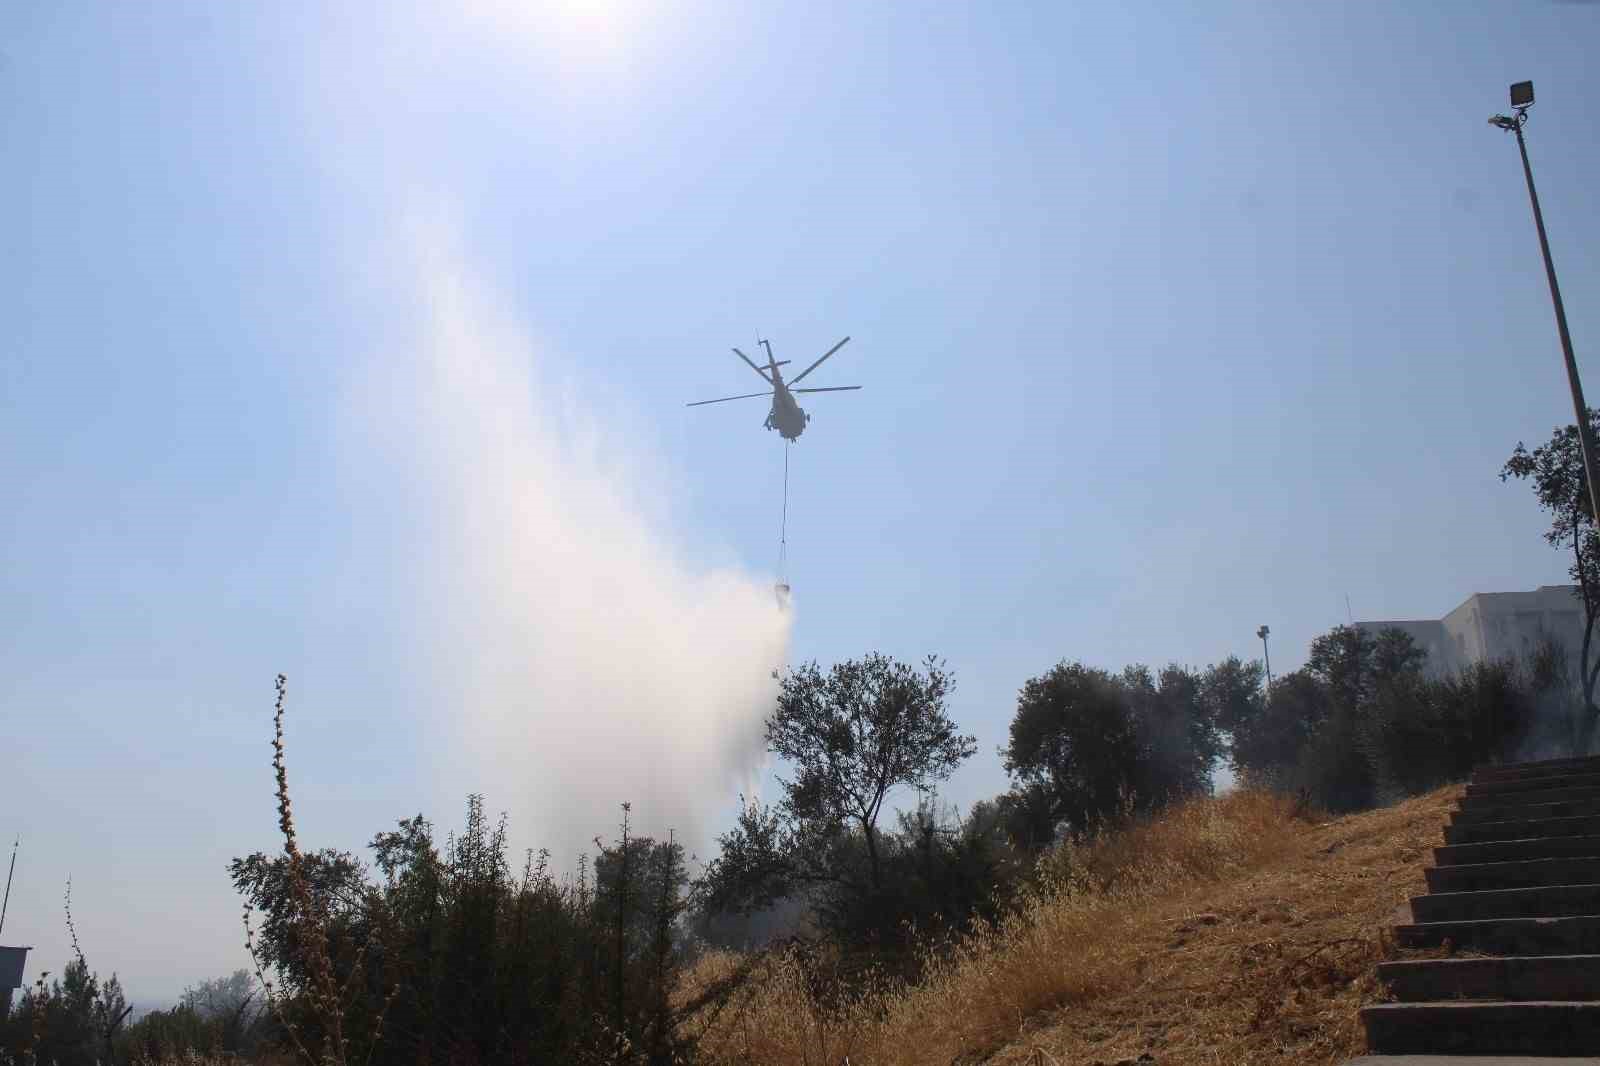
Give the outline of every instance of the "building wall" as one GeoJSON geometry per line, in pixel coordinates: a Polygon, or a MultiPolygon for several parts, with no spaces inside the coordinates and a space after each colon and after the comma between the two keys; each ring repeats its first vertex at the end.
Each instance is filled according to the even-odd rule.
{"type": "Polygon", "coordinates": [[[1375,637],[1384,629],[1391,628],[1399,629],[1410,635],[1419,647],[1428,653],[1427,668],[1430,673],[1440,674],[1454,671],[1460,664],[1454,641],[1443,622],[1438,620],[1393,620],[1389,621],[1356,623],[1358,627],[1375,637]]]}
{"type": "Polygon", "coordinates": [[[1473,663],[1527,655],[1547,634],[1564,646],[1574,666],[1580,659],[1583,631],[1583,609],[1576,585],[1555,585],[1528,592],[1475,593],[1440,620],[1361,621],[1357,626],[1373,634],[1390,627],[1406,630],[1429,653],[1428,672],[1434,674],[1449,673],[1473,663]]]}

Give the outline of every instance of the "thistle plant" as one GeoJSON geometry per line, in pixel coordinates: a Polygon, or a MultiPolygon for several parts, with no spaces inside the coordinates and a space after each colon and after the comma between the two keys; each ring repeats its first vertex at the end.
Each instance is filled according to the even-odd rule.
{"type": "MultiPolygon", "coordinates": [[[[345,999],[364,971],[366,944],[358,945],[350,973],[342,988],[336,977],[329,947],[327,907],[315,898],[305,872],[305,860],[298,846],[287,779],[283,725],[287,684],[286,676],[278,673],[275,682],[273,761],[280,832],[283,836],[295,948],[307,975],[306,1002],[322,1028],[315,1052],[305,1044],[301,1028],[285,1013],[282,998],[264,972],[250,922],[251,907],[246,903],[243,916],[247,949],[271,1010],[285,1028],[296,1051],[312,1066],[348,1066],[350,1042],[345,1033],[345,999]]],[[[399,989],[398,983],[389,990],[377,1014],[367,1056],[369,1062],[382,1032],[384,1018],[399,989]]]]}
{"type": "Polygon", "coordinates": [[[119,1006],[120,992],[112,993],[117,983],[115,973],[106,986],[100,986],[96,978],[92,977],[77,936],[71,909],[71,878],[69,874],[64,894],[64,910],[73,952],[85,978],[91,998],[98,1011],[101,1024],[100,1037],[105,1041],[108,1060],[112,1060],[112,1041],[117,1031],[132,1010],[132,1006],[124,1003],[119,1006]]]}

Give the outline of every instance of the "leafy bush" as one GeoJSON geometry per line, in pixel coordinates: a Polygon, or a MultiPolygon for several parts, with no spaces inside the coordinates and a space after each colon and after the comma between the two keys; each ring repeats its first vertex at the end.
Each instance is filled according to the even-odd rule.
{"type": "MultiPolygon", "coordinates": [[[[921,888],[943,893],[952,849],[932,844],[938,830],[909,845],[882,827],[890,791],[903,787],[926,795],[976,751],[975,738],[961,734],[944,707],[955,682],[935,657],[927,659],[920,669],[876,653],[834,665],[826,674],[812,662],[781,676],[777,706],[765,724],[768,751],[793,766],[793,777],[778,779],[783,794],[778,804],[746,804],[733,828],[720,838],[720,851],[698,883],[702,907],[710,913],[748,913],[786,899],[804,900],[818,925],[861,945],[893,947],[902,941],[902,928],[920,915],[914,897],[921,888]]],[[[974,839],[957,852],[970,864],[983,867],[983,843],[974,839]]]]}
{"type": "Polygon", "coordinates": [[[1465,779],[1478,764],[1571,754],[1581,750],[1582,699],[1560,646],[1552,642],[1536,647],[1525,660],[1477,663],[1451,675],[1433,678],[1424,674],[1425,654],[1397,629],[1374,635],[1342,625],[1315,640],[1307,667],[1284,677],[1235,724],[1230,754],[1236,774],[1245,779],[1303,795],[1318,805],[1333,812],[1353,811],[1427,791],[1445,783],[1465,779]]]}
{"type": "Polygon", "coordinates": [[[33,986],[25,990],[0,1028],[0,1049],[15,1062],[35,1061],[63,1066],[93,1066],[108,1057],[108,1041],[127,1014],[127,1004],[115,974],[103,983],[80,956],[66,963],[60,978],[47,984],[48,971],[41,974],[33,986]]]}
{"type": "Polygon", "coordinates": [[[1064,830],[1078,835],[1124,813],[1149,813],[1180,799],[1209,793],[1211,769],[1222,751],[1217,707],[1210,698],[1205,677],[1173,664],[1156,675],[1145,665],[1130,666],[1118,676],[1080,663],[1062,663],[1023,686],[1010,728],[1010,743],[1002,753],[1014,783],[1013,797],[1006,805],[1015,817],[1012,823],[1039,847],[1064,830]]]}
{"type": "Polygon", "coordinates": [[[598,845],[592,873],[585,862],[576,877],[559,882],[548,872],[548,854],[528,855],[518,876],[507,862],[505,818],[491,826],[480,795],[469,797],[466,826],[439,848],[431,824],[419,815],[375,836],[370,845],[380,881],[356,857],[330,850],[306,856],[298,850],[289,803],[282,741],[283,681],[280,676],[274,751],[285,852],[275,857],[259,852],[233,861],[229,870],[248,907],[265,917],[248,939],[283,1044],[309,1062],[528,1064],[554,1061],[664,1064],[688,1057],[667,997],[677,972],[685,880],[681,845],[630,835],[626,803],[618,840],[598,845]]]}

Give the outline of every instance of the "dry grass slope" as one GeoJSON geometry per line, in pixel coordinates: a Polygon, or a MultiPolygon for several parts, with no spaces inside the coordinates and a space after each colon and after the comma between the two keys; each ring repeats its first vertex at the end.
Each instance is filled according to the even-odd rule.
{"type": "MultiPolygon", "coordinates": [[[[977,934],[916,988],[883,981],[843,1005],[820,1000],[813,965],[791,955],[764,961],[754,980],[726,1005],[691,1022],[710,1064],[902,1066],[933,1064],[1114,1064],[1148,1055],[1162,1065],[1267,1063],[1333,1064],[1364,1050],[1358,1007],[1380,997],[1373,965],[1394,952],[1386,932],[1400,904],[1424,890],[1423,868],[1458,790],[1452,786],[1389,808],[1330,821],[1303,820],[1280,798],[1250,791],[1191,803],[1150,824],[1051,857],[1052,886],[1002,926],[977,934]]],[[[720,954],[703,960],[681,989],[686,999],[737,968],[739,959],[720,954]]]]}

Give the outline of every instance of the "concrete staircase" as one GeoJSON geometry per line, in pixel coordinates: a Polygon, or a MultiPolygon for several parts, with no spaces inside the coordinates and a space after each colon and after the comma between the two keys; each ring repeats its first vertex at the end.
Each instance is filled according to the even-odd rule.
{"type": "Polygon", "coordinates": [[[1600,1061],[1600,757],[1552,760],[1481,769],[1474,774],[1445,832],[1446,845],[1434,850],[1434,866],[1425,871],[1429,893],[1410,900],[1411,921],[1394,927],[1399,945],[1415,948],[1453,947],[1491,957],[1408,960],[1379,964],[1379,976],[1392,990],[1396,1001],[1365,1007],[1361,1014],[1372,1054],[1349,1066],[1519,1063],[1600,1061]]]}

